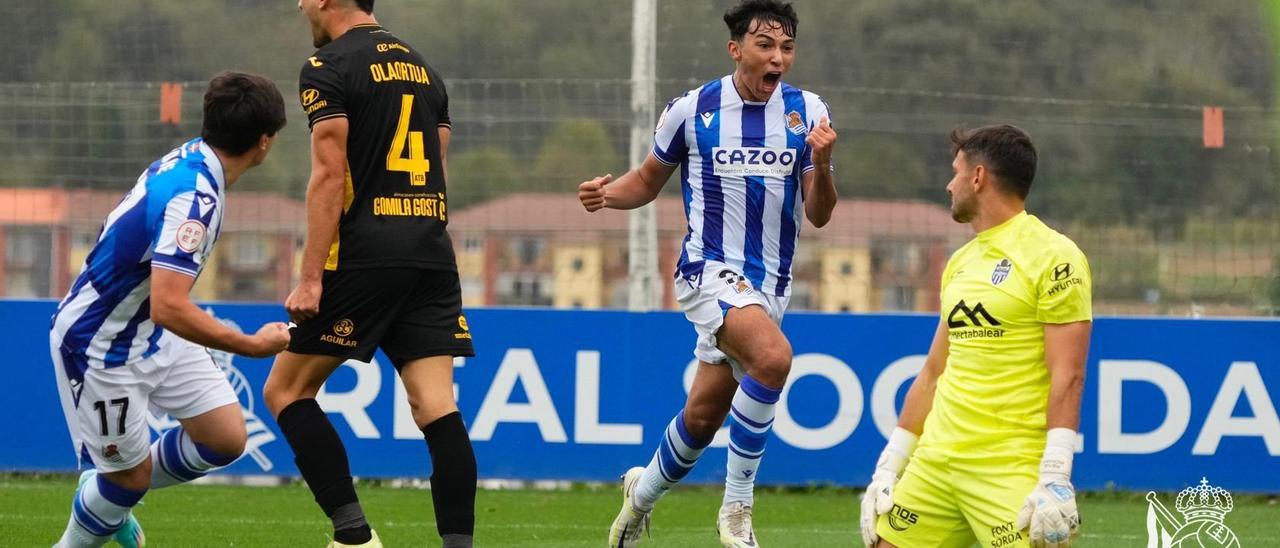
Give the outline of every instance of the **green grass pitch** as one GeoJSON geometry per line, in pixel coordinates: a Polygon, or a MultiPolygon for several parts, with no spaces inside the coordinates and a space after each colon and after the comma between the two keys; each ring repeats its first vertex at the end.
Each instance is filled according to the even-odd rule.
{"type": "MultiPolygon", "coordinates": [[[[179,486],[151,492],[136,512],[153,547],[190,546],[326,546],[329,525],[302,484],[279,487],[251,487],[216,485],[179,486]]],[[[605,547],[607,529],[621,501],[617,489],[581,487],[569,490],[483,490],[477,495],[477,547],[605,547]]],[[[809,491],[763,489],[757,494],[756,531],[763,547],[855,547],[858,492],[823,488],[809,491]]],[[[66,524],[75,478],[68,476],[43,477],[0,475],[0,544],[7,546],[50,546],[66,524]]],[[[362,484],[358,487],[364,508],[386,546],[438,546],[429,491],[362,484]]],[[[674,490],[656,507],[651,538],[644,545],[659,547],[717,547],[714,531],[715,513],[719,504],[719,493],[710,487],[693,487],[674,490]]],[[[1084,494],[1080,503],[1085,520],[1080,547],[1146,546],[1146,501],[1137,493],[1084,494]]],[[[1280,503],[1260,497],[1237,497],[1235,510],[1226,517],[1226,524],[1236,533],[1243,547],[1280,546],[1280,503]]],[[[1163,496],[1166,505],[1172,507],[1172,496],[1163,496]]]]}

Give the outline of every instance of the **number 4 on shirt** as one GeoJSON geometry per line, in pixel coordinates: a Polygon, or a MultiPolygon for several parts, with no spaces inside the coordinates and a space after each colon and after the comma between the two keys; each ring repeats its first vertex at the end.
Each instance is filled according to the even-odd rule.
{"type": "Polygon", "coordinates": [[[401,109],[396,131],[387,155],[386,166],[387,171],[395,171],[408,173],[410,177],[410,183],[414,186],[426,186],[427,174],[430,170],[430,162],[425,155],[423,135],[422,131],[409,131],[410,115],[412,110],[414,97],[412,94],[403,94],[402,99],[401,109]],[[408,142],[409,158],[403,157],[406,141],[408,142]]]}

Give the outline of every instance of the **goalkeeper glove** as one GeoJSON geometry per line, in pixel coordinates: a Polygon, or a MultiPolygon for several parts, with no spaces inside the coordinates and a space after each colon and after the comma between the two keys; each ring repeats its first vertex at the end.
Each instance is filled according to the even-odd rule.
{"type": "Polygon", "coordinates": [[[1027,497],[1018,517],[1016,527],[1020,530],[1029,531],[1030,545],[1035,548],[1069,548],[1073,539],[1078,537],[1080,520],[1077,509],[1074,490],[1070,479],[1076,432],[1066,428],[1054,428],[1048,432],[1046,445],[1040,468],[1040,478],[1036,487],[1027,497]]]}
{"type": "Polygon", "coordinates": [[[892,433],[885,448],[879,458],[871,481],[862,499],[860,510],[860,525],[863,542],[869,548],[873,548],[879,540],[876,530],[878,516],[887,513],[893,506],[893,489],[915,448],[918,437],[909,431],[899,427],[892,433]]]}

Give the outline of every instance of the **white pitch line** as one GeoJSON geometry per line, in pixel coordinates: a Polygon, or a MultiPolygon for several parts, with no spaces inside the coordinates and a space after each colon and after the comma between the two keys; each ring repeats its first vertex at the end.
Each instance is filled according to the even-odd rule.
{"type": "MultiPolygon", "coordinates": [[[[231,525],[278,525],[319,527],[325,525],[319,520],[273,519],[256,518],[184,516],[181,521],[231,525]]],[[[603,528],[598,525],[572,524],[524,523],[505,524],[499,523],[484,523],[481,529],[488,530],[594,531],[603,528]]],[[[853,529],[831,529],[776,527],[755,527],[758,532],[831,536],[841,536],[849,534],[853,529]]],[[[654,533],[697,534],[715,529],[711,526],[659,526],[653,529],[654,533]]],[[[61,517],[55,519],[43,514],[6,513],[0,512],[0,521],[21,520],[51,521],[62,522],[61,517]]],[[[1082,537],[1089,539],[1137,541],[1146,539],[1146,535],[1134,534],[1116,534],[1082,533],[1082,537]]],[[[376,524],[380,527],[395,528],[433,528],[436,522],[423,520],[417,522],[383,521],[376,524]]],[[[1238,535],[1239,541],[1272,544],[1280,544],[1280,536],[1262,535],[1238,535]]]]}
{"type": "MultiPolygon", "coordinates": [[[[243,518],[214,518],[190,516],[185,516],[181,519],[185,523],[207,523],[239,525],[284,525],[305,526],[326,525],[317,520],[302,520],[243,518]]],[[[496,523],[485,523],[482,529],[524,529],[547,530],[598,530],[603,528],[598,525],[527,523],[506,524],[496,523]]],[[[831,535],[844,534],[850,532],[841,529],[788,528],[787,527],[757,527],[757,531],[772,531],[782,533],[795,533],[831,535]]],[[[419,527],[432,529],[435,521],[408,522],[390,521],[380,521],[375,524],[379,527],[398,528],[403,527],[408,528],[419,527]]],[[[654,531],[687,532],[702,532],[715,529],[709,525],[704,527],[681,526],[659,527],[654,531]]],[[[51,516],[5,513],[0,513],[0,520],[29,520],[37,518],[46,519],[51,516]]]]}

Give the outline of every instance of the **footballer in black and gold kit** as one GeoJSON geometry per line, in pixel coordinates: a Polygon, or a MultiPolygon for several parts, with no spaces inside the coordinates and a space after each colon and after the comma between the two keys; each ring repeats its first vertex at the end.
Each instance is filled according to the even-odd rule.
{"type": "Polygon", "coordinates": [[[303,64],[299,80],[301,104],[312,126],[332,117],[345,117],[349,125],[344,200],[337,234],[328,251],[319,315],[299,323],[290,348],[293,352],[342,356],[368,361],[380,344],[397,368],[407,360],[433,355],[473,356],[470,337],[461,313],[461,298],[453,248],[446,228],[448,217],[445,180],[438,128],[449,128],[448,100],[443,81],[410,46],[376,24],[357,25],[323,47],[303,64]]]}
{"type": "Polygon", "coordinates": [[[404,266],[447,271],[455,270],[454,254],[446,231],[445,182],[437,127],[450,127],[447,96],[442,78],[409,46],[376,24],[358,25],[320,49],[303,64],[299,78],[300,100],[311,126],[331,117],[346,117],[349,125],[346,200],[338,237],[333,243],[325,269],[332,271],[391,266],[404,266]]]}
{"type": "Polygon", "coordinates": [[[381,27],[372,14],[373,0],[300,0],[298,4],[310,23],[316,51],[301,67],[299,99],[311,127],[312,168],[307,193],[307,239],[303,252],[299,283],[284,304],[296,324],[288,350],[277,357],[264,388],[264,398],[295,454],[298,469],[333,526],[333,546],[382,546],[360,507],[343,442],[314,398],[327,378],[347,358],[369,362],[379,347],[385,352],[401,376],[415,422],[422,431],[431,456],[431,480],[436,524],[445,548],[472,546],[477,465],[469,437],[453,396],[453,357],[473,355],[470,329],[462,313],[460,288],[453,248],[447,231],[448,215],[445,164],[451,129],[444,81],[410,45],[381,27]]]}

